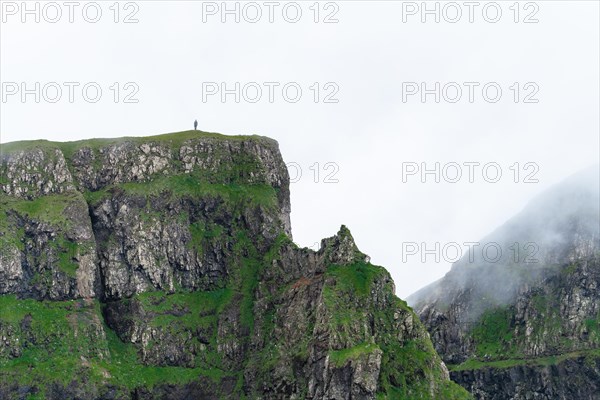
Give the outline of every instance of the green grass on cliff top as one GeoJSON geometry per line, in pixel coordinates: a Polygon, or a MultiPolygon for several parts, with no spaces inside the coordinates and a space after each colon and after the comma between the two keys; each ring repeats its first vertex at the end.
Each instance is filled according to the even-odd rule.
{"type": "Polygon", "coordinates": [[[66,142],[59,142],[44,140],[40,140],[18,141],[0,144],[0,154],[9,153],[36,148],[47,149],[52,149],[57,148],[63,151],[67,158],[77,150],[83,147],[89,147],[93,149],[105,147],[110,145],[128,142],[138,144],[153,142],[169,142],[174,145],[180,145],[187,140],[201,138],[208,138],[220,140],[237,141],[249,140],[260,141],[269,141],[273,140],[263,136],[255,135],[226,135],[212,132],[196,131],[191,130],[150,136],[131,136],[112,138],[97,138],[66,142]]]}

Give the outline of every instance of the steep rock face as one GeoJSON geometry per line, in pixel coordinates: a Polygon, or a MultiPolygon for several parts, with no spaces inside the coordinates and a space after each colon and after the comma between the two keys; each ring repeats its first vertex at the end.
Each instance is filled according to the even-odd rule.
{"type": "Polygon", "coordinates": [[[137,138],[59,143],[39,141],[3,145],[0,167],[0,199],[4,211],[0,217],[0,261],[0,293],[27,293],[40,298],[61,299],[94,296],[98,275],[92,265],[96,263],[96,252],[100,256],[101,276],[108,297],[129,295],[152,288],[173,290],[176,283],[185,288],[214,285],[226,261],[218,259],[226,249],[217,248],[228,243],[220,241],[201,258],[195,250],[184,247],[195,239],[189,228],[199,230],[206,228],[197,224],[207,223],[217,228],[230,223],[233,211],[248,226],[255,226],[260,230],[248,231],[254,237],[275,237],[281,229],[290,236],[289,177],[275,141],[260,137],[235,137],[228,141],[213,135],[183,134],[158,136],[145,140],[137,138]],[[234,210],[232,205],[242,196],[264,200],[257,208],[248,209],[242,203],[234,210]],[[101,236],[98,249],[89,221],[95,221],[95,231],[101,236]],[[219,208],[217,216],[197,207],[219,208]],[[88,205],[75,188],[87,196],[92,208],[88,213],[88,205]],[[71,204],[69,209],[61,207],[63,202],[71,204]],[[246,186],[252,187],[252,194],[244,190],[246,186]],[[76,270],[77,277],[68,275],[76,270]]]}
{"type": "Polygon", "coordinates": [[[405,398],[467,398],[448,381],[448,371],[433,350],[427,334],[413,312],[393,294],[393,283],[386,270],[365,263],[366,256],[357,249],[348,230],[343,226],[338,235],[324,241],[321,250],[299,249],[282,236],[258,265],[246,260],[240,272],[245,280],[214,291],[167,296],[157,293],[107,303],[104,310],[106,322],[124,342],[134,343],[140,347],[140,359],[146,365],[188,367],[200,366],[216,368],[231,376],[240,371],[241,393],[251,398],[372,399],[377,395],[405,398]],[[335,261],[345,260],[343,264],[331,264],[335,261]]]}
{"type": "Polygon", "coordinates": [[[81,194],[72,191],[59,195],[53,195],[44,200],[24,201],[0,195],[0,203],[3,211],[0,215],[0,294],[14,293],[24,297],[58,300],[86,297],[94,297],[98,288],[98,280],[94,233],[88,215],[86,202],[81,194]]]}
{"type": "Polygon", "coordinates": [[[357,249],[348,230],[344,226],[336,236],[323,240],[321,248],[318,252],[297,248],[290,243],[284,244],[259,280],[258,297],[254,307],[256,328],[249,348],[261,348],[257,361],[247,364],[245,371],[250,393],[261,393],[266,398],[279,398],[283,392],[286,398],[300,398],[363,399],[374,398],[377,392],[391,396],[403,396],[407,398],[453,396],[451,387],[447,386],[447,370],[437,359],[426,356],[423,363],[405,363],[421,354],[433,354],[427,334],[410,309],[394,296],[393,281],[384,269],[367,264],[368,258],[357,249]]]}
{"type": "Polygon", "coordinates": [[[519,365],[503,368],[486,367],[479,369],[451,372],[451,379],[466,388],[478,398],[497,400],[508,399],[527,399],[532,398],[544,400],[596,399],[600,390],[600,360],[597,356],[577,356],[549,365],[519,365]]]}
{"type": "Polygon", "coordinates": [[[298,248],[291,242],[289,178],[275,141],[260,137],[227,137],[195,131],[144,138],[102,139],[68,143],[27,142],[2,145],[0,171],[0,386],[0,398],[95,399],[280,398],[343,399],[408,398],[469,398],[464,390],[449,381],[447,368],[436,354],[424,328],[406,304],[395,297],[392,279],[383,268],[371,265],[344,226],[337,235],[323,240],[319,251],[298,248]]]}
{"type": "Polygon", "coordinates": [[[3,178],[1,187],[4,192],[14,197],[30,199],[43,195],[55,193],[62,193],[74,189],[72,176],[70,171],[67,167],[63,153],[57,148],[36,148],[29,151],[14,152],[2,157],[2,162],[0,168],[0,174],[3,178]]]}
{"type": "MultiPolygon", "coordinates": [[[[517,256],[511,251],[495,264],[476,257],[472,261],[461,259],[443,279],[408,298],[427,327],[435,347],[444,360],[451,365],[452,374],[479,398],[507,399],[552,398],[552,392],[571,398],[590,399],[594,397],[577,397],[579,392],[570,392],[566,385],[560,388],[558,376],[549,376],[563,370],[558,366],[543,368],[540,362],[521,367],[522,360],[536,360],[551,357],[578,357],[582,354],[593,360],[600,345],[600,220],[597,167],[576,175],[537,198],[522,212],[482,241],[502,244],[502,249],[514,249],[513,242],[531,252],[517,256]],[[497,380],[507,389],[498,393],[499,387],[491,384],[497,380]],[[540,389],[535,382],[548,383],[540,389]]],[[[593,393],[598,384],[597,375],[591,374],[594,378],[578,389],[583,393],[593,393]]],[[[574,372],[587,374],[587,370],[574,368],[574,372]]],[[[573,359],[562,366],[575,365],[573,359]]],[[[543,366],[556,361],[544,361],[543,366]]],[[[573,378],[586,381],[583,376],[573,378]]]]}
{"type": "Polygon", "coordinates": [[[228,266],[232,265],[233,247],[239,233],[247,236],[258,252],[265,252],[281,231],[281,225],[276,207],[272,202],[248,201],[236,202],[228,192],[225,196],[207,191],[197,195],[187,194],[162,193],[149,196],[130,190],[115,190],[89,206],[97,238],[100,267],[105,289],[104,295],[108,298],[121,298],[151,290],[164,290],[173,293],[177,287],[188,290],[211,290],[223,285],[229,273],[228,266]]]}

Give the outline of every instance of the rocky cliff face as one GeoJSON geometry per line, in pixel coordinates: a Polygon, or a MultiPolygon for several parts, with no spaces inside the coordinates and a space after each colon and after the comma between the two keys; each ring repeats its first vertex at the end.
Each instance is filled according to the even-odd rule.
{"type": "Polygon", "coordinates": [[[600,382],[598,366],[600,351],[600,202],[598,192],[598,167],[574,176],[535,199],[525,210],[482,241],[482,243],[497,243],[507,254],[493,263],[478,257],[460,260],[443,279],[411,296],[409,300],[427,327],[437,351],[450,366],[452,379],[460,383],[480,399],[596,399],[600,382]],[[529,250],[515,257],[514,248],[529,250]]]}
{"type": "Polygon", "coordinates": [[[394,295],[393,280],[383,268],[371,265],[344,226],[334,237],[323,240],[319,251],[298,248],[291,242],[289,179],[276,142],[263,137],[229,137],[193,131],[160,136],[65,143],[23,142],[2,145],[0,176],[0,399],[145,399],[246,398],[280,399],[469,398],[467,393],[448,379],[448,371],[434,350],[428,335],[413,311],[394,295]]]}
{"type": "Polygon", "coordinates": [[[484,366],[480,368],[455,371],[451,372],[451,379],[469,390],[476,398],[497,400],[510,399],[559,399],[563,400],[576,399],[597,399],[600,392],[600,354],[596,352],[587,355],[578,353],[569,355],[559,360],[546,359],[538,363],[535,362],[502,366],[484,366]]]}

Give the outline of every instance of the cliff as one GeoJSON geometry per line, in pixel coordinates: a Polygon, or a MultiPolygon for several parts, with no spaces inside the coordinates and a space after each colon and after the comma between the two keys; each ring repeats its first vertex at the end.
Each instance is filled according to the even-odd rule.
{"type": "Polygon", "coordinates": [[[434,350],[426,330],[406,303],[395,297],[393,282],[386,270],[369,263],[369,258],[358,249],[348,229],[343,226],[335,236],[323,240],[319,251],[298,247],[291,241],[289,177],[276,142],[260,136],[226,136],[195,131],[140,138],[100,139],[66,143],[39,141],[2,144],[0,160],[0,399],[165,399],[210,398],[315,399],[469,399],[467,392],[449,380],[447,369],[434,350]]]}
{"type": "Polygon", "coordinates": [[[600,385],[600,246],[600,209],[598,166],[575,175],[537,197],[519,214],[484,239],[480,244],[497,243],[504,251],[503,257],[492,263],[475,253],[473,260],[465,257],[456,263],[444,278],[408,298],[429,331],[436,350],[449,365],[452,379],[471,391],[479,399],[595,399],[600,385]]]}

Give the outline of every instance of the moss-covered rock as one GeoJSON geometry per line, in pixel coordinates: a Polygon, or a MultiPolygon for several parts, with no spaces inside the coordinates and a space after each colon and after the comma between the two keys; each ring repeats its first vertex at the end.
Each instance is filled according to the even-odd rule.
{"type": "Polygon", "coordinates": [[[65,143],[39,141],[2,144],[0,179],[0,399],[187,399],[191,398],[336,399],[469,399],[467,392],[451,382],[424,329],[411,309],[394,295],[393,281],[383,268],[371,265],[367,256],[359,251],[348,228],[342,227],[336,236],[323,240],[320,251],[298,248],[291,240],[288,172],[273,139],[258,137],[227,137],[210,133],[186,132],[145,138],[104,139],[65,143]]]}

